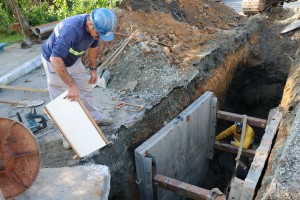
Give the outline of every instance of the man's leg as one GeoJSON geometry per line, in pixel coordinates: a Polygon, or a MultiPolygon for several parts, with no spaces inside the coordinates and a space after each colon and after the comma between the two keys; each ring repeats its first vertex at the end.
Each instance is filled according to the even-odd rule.
{"type": "MultiPolygon", "coordinates": [[[[51,101],[57,97],[67,90],[67,89],[64,83],[56,73],[52,66],[50,62],[47,61],[41,56],[42,61],[45,71],[47,79],[47,85],[51,101]]],[[[70,145],[64,137],[62,135],[62,143],[64,148],[66,149],[70,149],[71,147],[70,145]]]]}
{"type": "MultiPolygon", "coordinates": [[[[79,89],[81,99],[82,99],[84,104],[89,111],[92,116],[99,125],[108,125],[113,123],[112,118],[106,117],[101,113],[99,111],[95,105],[94,102],[91,84],[88,83],[90,77],[87,75],[85,66],[82,64],[81,59],[78,59],[76,63],[70,67],[66,68],[68,72],[73,79],[77,85],[79,89]]],[[[44,66],[47,78],[48,88],[51,100],[55,98],[67,90],[65,84],[55,72],[50,62],[46,61],[42,56],[42,61],[44,66]]]]}
{"type": "Polygon", "coordinates": [[[47,85],[51,101],[57,97],[67,90],[67,89],[64,83],[56,73],[52,66],[50,62],[47,61],[41,56],[42,61],[45,71],[47,78],[47,85]]]}
{"type": "Polygon", "coordinates": [[[76,83],[80,91],[80,95],[82,100],[83,100],[84,104],[91,114],[95,121],[100,121],[104,119],[104,117],[102,113],[100,113],[94,102],[93,94],[92,90],[93,90],[92,86],[88,82],[90,78],[87,74],[85,66],[82,63],[80,59],[68,70],[68,71],[73,79],[76,83]]]}

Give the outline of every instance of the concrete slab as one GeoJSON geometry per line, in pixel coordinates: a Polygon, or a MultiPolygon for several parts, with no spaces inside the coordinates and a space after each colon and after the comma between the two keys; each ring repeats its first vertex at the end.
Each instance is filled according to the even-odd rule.
{"type": "Polygon", "coordinates": [[[108,199],[110,188],[110,173],[108,167],[101,165],[85,165],[83,166],[70,167],[56,168],[47,168],[41,169],[40,173],[37,178],[37,179],[29,189],[20,195],[13,198],[16,200],[58,200],[62,199],[67,200],[75,200],[73,199],[88,200],[95,199],[104,200],[108,199]]]}
{"type": "Polygon", "coordinates": [[[12,82],[25,74],[26,74],[35,69],[42,64],[41,61],[40,57],[41,51],[41,44],[32,45],[32,47],[27,49],[21,49],[19,42],[14,44],[6,47],[0,52],[0,84],[8,84],[12,82]]]}

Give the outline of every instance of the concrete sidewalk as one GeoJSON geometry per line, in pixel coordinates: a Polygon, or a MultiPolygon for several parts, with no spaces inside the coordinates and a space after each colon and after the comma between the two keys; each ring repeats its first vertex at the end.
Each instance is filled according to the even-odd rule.
{"type": "Polygon", "coordinates": [[[10,83],[16,80],[22,76],[26,74],[31,72],[33,70],[42,65],[41,59],[40,57],[42,44],[40,44],[32,45],[32,47],[27,49],[21,49],[21,47],[20,43],[15,43],[15,44],[8,46],[4,47],[4,49],[0,51],[0,84],[4,84],[5,85],[10,83]]]}
{"type": "MultiPolygon", "coordinates": [[[[110,189],[110,172],[108,166],[98,165],[86,165],[82,166],[55,168],[41,168],[40,172],[35,182],[23,193],[13,199],[22,199],[31,200],[44,199],[42,200],[52,199],[56,200],[63,199],[96,199],[107,200],[110,189]]],[[[42,65],[41,58],[41,48],[42,44],[32,45],[32,47],[27,49],[21,49],[20,42],[12,45],[4,47],[0,52],[0,85],[6,85],[13,83],[12,85],[23,87],[37,88],[36,86],[46,85],[46,79],[44,75],[41,75],[42,70],[41,68],[34,72],[31,72],[42,65]],[[23,81],[26,76],[28,81],[23,81]]],[[[49,95],[44,93],[31,94],[5,90],[1,91],[1,97],[6,100],[13,101],[17,101],[20,99],[39,99],[45,102],[49,101],[49,95]]],[[[36,110],[41,113],[42,106],[36,110]]],[[[0,117],[5,113],[0,111],[0,117]]],[[[56,142],[60,144],[57,140],[53,140],[50,142],[56,142]]],[[[42,148],[42,144],[40,139],[39,143],[42,148]]],[[[3,117],[11,117],[6,115],[3,117]]],[[[10,108],[6,109],[10,111],[10,108]]],[[[8,106],[4,104],[3,106],[8,106]]]]}

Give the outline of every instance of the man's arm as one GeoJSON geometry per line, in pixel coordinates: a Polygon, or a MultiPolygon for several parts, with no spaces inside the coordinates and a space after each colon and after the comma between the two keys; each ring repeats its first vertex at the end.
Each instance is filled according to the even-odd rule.
{"type": "Polygon", "coordinates": [[[231,126],[216,136],[216,141],[219,141],[233,134],[235,127],[235,125],[233,125],[231,126]]]}
{"type": "Polygon", "coordinates": [[[79,98],[79,90],[75,82],[72,78],[68,72],[66,67],[61,57],[50,57],[50,61],[57,74],[62,80],[66,85],[68,89],[68,97],[66,97],[72,101],[77,101],[79,98]]]}
{"type": "MultiPolygon", "coordinates": [[[[249,148],[254,137],[254,132],[252,128],[248,125],[247,125],[244,141],[242,147],[244,149],[249,149],[249,148]]],[[[231,144],[237,147],[241,146],[240,145],[240,142],[234,141],[232,141],[231,144]]]]}
{"type": "MultiPolygon", "coordinates": [[[[98,47],[94,47],[96,48],[88,48],[88,59],[89,67],[92,68],[96,68],[97,66],[96,60],[98,55],[98,47]]],[[[97,74],[97,70],[90,70],[90,73],[91,77],[89,81],[90,84],[93,84],[97,82],[98,76],[97,74]]]]}

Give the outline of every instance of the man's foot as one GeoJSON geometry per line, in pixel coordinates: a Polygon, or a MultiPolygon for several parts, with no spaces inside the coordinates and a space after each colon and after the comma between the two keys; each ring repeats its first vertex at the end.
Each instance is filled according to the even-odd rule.
{"type": "Polygon", "coordinates": [[[63,137],[62,139],[63,147],[68,150],[69,149],[71,149],[72,148],[66,139],[63,137]]]}
{"type": "Polygon", "coordinates": [[[100,120],[97,120],[96,123],[100,126],[106,126],[112,124],[113,124],[113,118],[109,117],[104,117],[100,120]]]}

